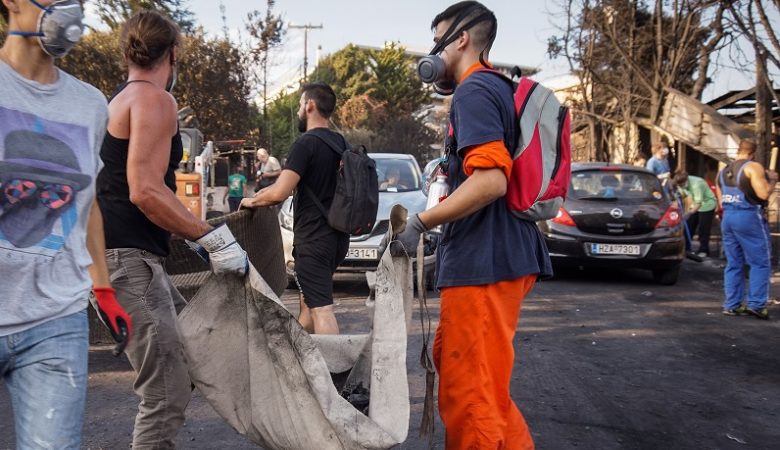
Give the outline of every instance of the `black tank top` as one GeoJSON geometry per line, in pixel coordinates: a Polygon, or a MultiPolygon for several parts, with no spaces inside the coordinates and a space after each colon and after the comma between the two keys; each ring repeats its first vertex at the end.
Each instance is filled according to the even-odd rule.
{"type": "MultiPolygon", "coordinates": [[[[156,255],[164,257],[169,254],[170,233],[153,223],[130,201],[127,177],[128,139],[119,139],[106,132],[100,154],[104,166],[98,175],[96,185],[98,202],[102,212],[106,241],[106,248],[134,248],[146,250],[156,255]]],[[[175,172],[183,156],[183,146],[181,136],[178,130],[171,140],[170,158],[163,182],[171,191],[176,192],[175,172]]],[[[119,86],[112,96],[112,99],[130,83],[126,82],[119,86]]]]}
{"type": "Polygon", "coordinates": [[[723,170],[723,180],[726,185],[731,186],[737,186],[745,195],[745,199],[751,204],[756,205],[760,205],[764,207],[768,206],[768,201],[758,197],[753,188],[750,180],[744,173],[743,167],[751,160],[735,160],[727,165],[723,170]]]}

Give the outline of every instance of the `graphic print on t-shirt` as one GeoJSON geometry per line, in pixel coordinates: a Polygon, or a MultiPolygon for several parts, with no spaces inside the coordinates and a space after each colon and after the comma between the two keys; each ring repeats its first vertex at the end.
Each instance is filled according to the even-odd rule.
{"type": "Polygon", "coordinates": [[[0,256],[20,253],[53,256],[61,249],[78,218],[78,211],[75,207],[78,194],[92,182],[92,175],[81,173],[84,168],[93,169],[88,132],[86,128],[42,119],[33,115],[0,107],[0,256]]]}

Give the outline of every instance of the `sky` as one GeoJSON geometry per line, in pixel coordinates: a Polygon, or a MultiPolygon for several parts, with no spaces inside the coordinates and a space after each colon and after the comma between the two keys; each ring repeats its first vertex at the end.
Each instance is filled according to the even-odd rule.
{"type": "MultiPolygon", "coordinates": [[[[349,43],[379,47],[390,41],[399,42],[411,50],[428,51],[432,46],[431,19],[454,2],[450,0],[394,0],[386,1],[364,0],[277,0],[275,8],[285,22],[297,25],[323,25],[323,29],[309,31],[309,62],[313,61],[318,46],[322,47],[322,55],[339,50],[349,43]]],[[[545,1],[510,0],[485,0],[484,4],[495,12],[499,20],[498,35],[490,57],[495,61],[543,68],[542,79],[549,73],[555,64],[546,57],[546,41],[556,30],[548,18],[545,1]]],[[[295,70],[299,71],[303,61],[303,30],[288,30],[284,46],[276,56],[277,76],[294,78],[295,70]]],[[[207,32],[221,33],[223,25],[218,0],[190,0],[189,5],[207,32]]],[[[226,11],[226,23],[233,37],[242,28],[248,11],[254,9],[264,10],[266,1],[223,0],[226,11]]],[[[563,72],[564,61],[560,60],[556,74],[563,72]]]]}
{"type": "MultiPolygon", "coordinates": [[[[304,25],[323,25],[322,29],[310,30],[308,47],[310,68],[316,60],[317,48],[321,46],[323,55],[337,51],[349,43],[379,47],[390,41],[399,42],[411,50],[428,51],[433,45],[430,23],[433,18],[455,0],[277,0],[275,10],[287,24],[304,25]]],[[[484,4],[495,12],[499,22],[497,39],[491,52],[493,61],[540,68],[541,72],[534,77],[542,82],[568,73],[568,65],[564,59],[551,60],[546,53],[548,37],[559,34],[557,26],[563,20],[556,0],[483,0],[484,4]]],[[[290,29],[281,48],[272,55],[273,66],[270,76],[273,87],[277,88],[296,79],[302,70],[304,49],[303,31],[290,29]]],[[[723,66],[710,75],[716,81],[704,93],[705,100],[718,96],[727,91],[752,87],[755,82],[752,70],[744,67],[744,61],[734,62],[731,55],[722,54],[717,61],[723,66]]],[[[235,39],[244,32],[244,24],[248,12],[254,9],[264,11],[266,2],[262,0],[221,0],[226,9],[225,20],[230,36],[235,39]]],[[[196,16],[196,23],[213,35],[222,34],[223,22],[219,0],[188,0],[187,4],[196,16]]]]}

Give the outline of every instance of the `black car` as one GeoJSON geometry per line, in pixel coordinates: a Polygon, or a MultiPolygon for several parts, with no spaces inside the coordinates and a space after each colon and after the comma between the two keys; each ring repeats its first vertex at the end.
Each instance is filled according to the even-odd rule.
{"type": "Polygon", "coordinates": [[[641,268],[651,270],[656,281],[662,284],[671,285],[676,283],[685,253],[682,214],[675,200],[654,174],[640,167],[602,163],[572,164],[571,182],[566,199],[556,218],[537,223],[544,236],[554,265],[611,268],[641,268]]]}

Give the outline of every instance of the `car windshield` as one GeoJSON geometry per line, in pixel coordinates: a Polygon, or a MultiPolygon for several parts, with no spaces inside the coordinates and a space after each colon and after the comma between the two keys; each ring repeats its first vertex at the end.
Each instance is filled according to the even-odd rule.
{"type": "Polygon", "coordinates": [[[606,201],[628,200],[633,201],[658,201],[664,197],[662,187],[658,178],[652,174],[633,171],[610,170],[573,171],[568,196],[572,199],[583,200],[606,201]]]}
{"type": "Polygon", "coordinates": [[[404,192],[420,190],[420,176],[416,165],[413,160],[401,159],[380,158],[376,160],[376,167],[380,192],[404,192]]]}

